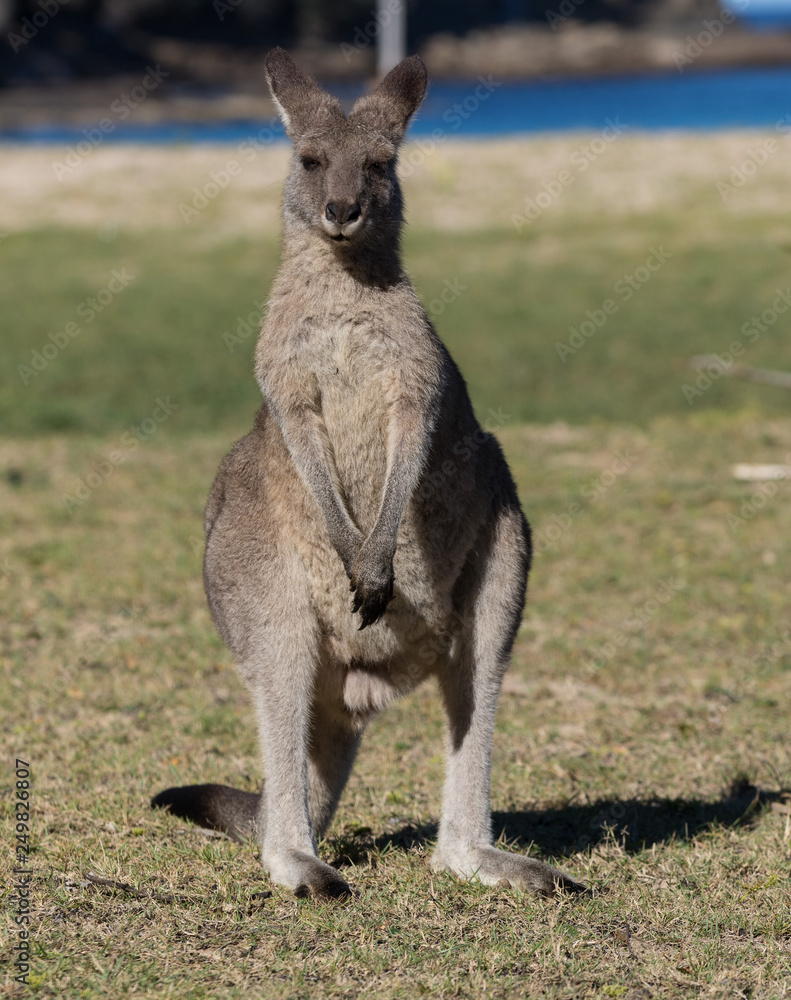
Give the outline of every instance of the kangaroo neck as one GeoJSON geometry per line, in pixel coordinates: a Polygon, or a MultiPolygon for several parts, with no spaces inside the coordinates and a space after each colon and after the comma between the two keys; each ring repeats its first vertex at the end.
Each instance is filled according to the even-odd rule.
{"type": "Polygon", "coordinates": [[[380,290],[386,290],[402,282],[404,278],[397,232],[388,238],[381,238],[373,245],[364,240],[350,241],[337,245],[312,230],[285,228],[283,243],[284,271],[302,276],[309,274],[316,277],[322,277],[334,284],[347,284],[380,290]]]}

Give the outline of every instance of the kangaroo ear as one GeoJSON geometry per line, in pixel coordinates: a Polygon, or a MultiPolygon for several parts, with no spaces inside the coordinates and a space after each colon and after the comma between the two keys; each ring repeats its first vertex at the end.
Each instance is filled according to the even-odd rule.
{"type": "Polygon", "coordinates": [[[267,80],[272,97],[287,133],[294,141],[305,135],[331,126],[344,116],[339,102],[319,86],[312,78],[302,71],[287,52],[278,47],[268,54],[265,61],[267,80]]]}
{"type": "Polygon", "coordinates": [[[416,55],[402,61],[387,74],[373,93],[359,99],[353,107],[349,117],[369,123],[398,143],[402,140],[412,117],[423,102],[427,88],[427,72],[423,61],[416,55]]]}

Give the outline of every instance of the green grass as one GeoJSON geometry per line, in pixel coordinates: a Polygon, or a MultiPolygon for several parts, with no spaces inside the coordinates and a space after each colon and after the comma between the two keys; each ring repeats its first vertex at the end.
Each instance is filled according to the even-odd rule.
{"type": "MultiPolygon", "coordinates": [[[[791,288],[791,263],[763,222],[736,218],[727,232],[690,230],[681,214],[642,218],[604,233],[598,223],[540,220],[535,229],[485,231],[453,236],[415,228],[407,236],[407,262],[427,306],[432,306],[437,328],[465,373],[479,411],[503,411],[512,422],[565,420],[581,424],[595,418],[644,426],[654,417],[704,409],[743,408],[773,416],[788,412],[789,398],[783,390],[720,378],[690,405],[681,389],[696,378],[687,361],[695,354],[727,351],[735,339],[744,346],[741,362],[760,367],[791,368],[790,312],[782,315],[754,340],[741,333],[742,324],[772,305],[776,289],[791,288]],[[561,360],[557,348],[609,298],[619,307],[583,346],[561,360]],[[615,285],[643,265],[653,246],[673,255],[627,300],[615,285]]],[[[232,434],[247,426],[259,398],[251,372],[255,320],[277,264],[278,246],[274,240],[230,239],[217,242],[183,229],[136,236],[122,233],[112,245],[77,230],[20,233],[0,243],[0,295],[7,380],[0,402],[0,427],[15,435],[67,430],[98,434],[140,424],[160,399],[169,396],[181,407],[171,429],[185,433],[227,427],[232,434]],[[135,278],[87,324],[78,309],[108,285],[112,272],[125,269],[135,278]],[[72,321],[81,331],[35,375],[33,356],[72,321]],[[225,334],[235,336],[241,318],[243,336],[229,345],[225,334]]]]}
{"type": "MultiPolygon", "coordinates": [[[[0,590],[5,621],[0,669],[4,761],[23,757],[32,767],[34,994],[44,997],[141,996],[183,998],[376,996],[779,997],[791,973],[791,817],[788,727],[791,680],[788,485],[736,529],[729,525],[757,488],[731,479],[729,462],[771,461],[791,450],[791,421],[709,415],[656,421],[644,431],[615,428],[513,427],[501,434],[541,544],[531,582],[531,599],[501,704],[494,751],[493,824],[500,840],[559,863],[594,887],[588,898],[547,902],[430,873],[427,863],[439,808],[443,727],[439,698],[431,685],[397,705],[371,727],[321,856],[339,864],[361,895],[348,905],[319,906],[267,885],[254,849],[211,838],[147,807],[150,794],[173,783],[215,780],[253,789],[261,778],[251,708],[206,611],[200,584],[201,506],[227,438],[224,433],[170,436],[169,425],[137,449],[69,515],[60,500],[116,443],[115,438],[48,437],[0,444],[2,535],[0,590]],[[582,510],[558,536],[551,526],[576,501],[582,510]],[[629,456],[631,465],[604,490],[617,453],[629,456]],[[130,885],[138,894],[89,882],[86,872],[130,885]],[[610,656],[605,645],[621,632],[626,638],[610,656]]],[[[0,864],[9,876],[14,832],[5,813],[0,864]]]]}

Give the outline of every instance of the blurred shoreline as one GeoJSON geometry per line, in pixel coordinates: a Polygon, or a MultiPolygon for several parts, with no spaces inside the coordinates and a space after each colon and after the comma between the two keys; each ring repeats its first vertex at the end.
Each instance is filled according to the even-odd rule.
{"type": "MultiPolygon", "coordinates": [[[[531,81],[652,74],[680,74],[715,69],[791,66],[791,32],[755,32],[723,14],[679,28],[624,28],[611,23],[584,25],[569,19],[555,28],[532,25],[514,25],[475,31],[463,37],[441,34],[432,36],[419,50],[434,81],[456,81],[491,75],[499,81],[531,81]]],[[[268,95],[263,65],[264,50],[240,50],[223,45],[154,38],[141,49],[141,71],[91,78],[8,86],[0,90],[0,128],[64,124],[89,125],[105,117],[113,102],[136,89],[144,99],[127,101],[136,122],[264,120],[276,114],[268,95]]],[[[374,45],[316,45],[293,51],[298,61],[323,82],[359,85],[374,81],[374,45]]]]}

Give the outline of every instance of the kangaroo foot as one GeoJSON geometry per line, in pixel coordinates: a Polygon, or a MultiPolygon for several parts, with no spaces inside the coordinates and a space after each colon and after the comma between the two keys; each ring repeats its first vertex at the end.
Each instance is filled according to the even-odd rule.
{"type": "Polygon", "coordinates": [[[476,879],[487,885],[495,885],[503,879],[525,891],[544,896],[551,896],[560,890],[575,893],[587,892],[587,887],[563,872],[535,859],[486,846],[481,848],[458,852],[438,850],[432,859],[432,867],[438,870],[450,870],[463,879],[476,879]]]}
{"type": "Polygon", "coordinates": [[[297,897],[302,898],[310,896],[319,900],[340,899],[349,898],[352,894],[352,889],[337,870],[309,854],[297,851],[290,851],[285,854],[264,860],[264,865],[269,871],[272,880],[292,890],[297,897]]]}

